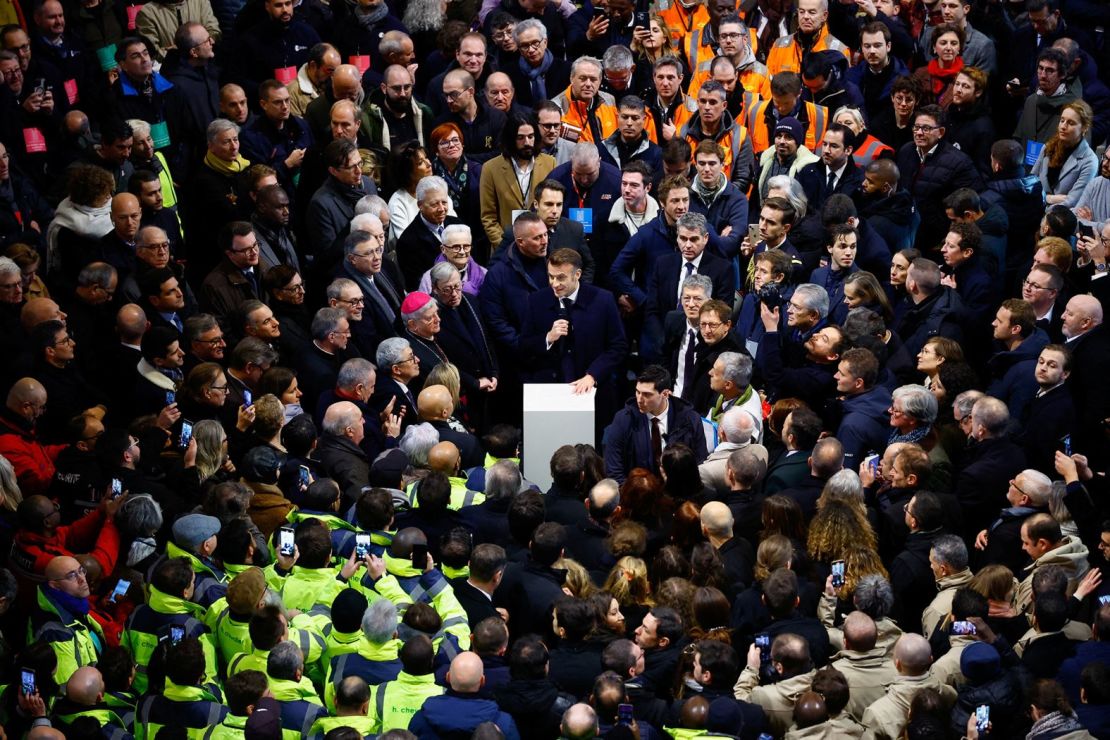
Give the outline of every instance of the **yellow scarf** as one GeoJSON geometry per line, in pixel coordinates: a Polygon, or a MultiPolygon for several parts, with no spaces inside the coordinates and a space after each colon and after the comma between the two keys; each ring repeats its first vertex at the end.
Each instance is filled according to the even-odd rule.
{"type": "Polygon", "coordinates": [[[237,155],[235,160],[228,162],[217,157],[209,150],[205,156],[204,161],[207,166],[219,173],[225,175],[233,175],[241,172],[250,166],[250,162],[241,155],[237,155]]]}

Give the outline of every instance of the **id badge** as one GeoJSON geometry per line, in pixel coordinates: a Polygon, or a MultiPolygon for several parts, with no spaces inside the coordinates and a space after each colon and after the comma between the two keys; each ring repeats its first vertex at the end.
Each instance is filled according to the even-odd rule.
{"type": "Polygon", "coordinates": [[[571,208],[569,211],[569,216],[571,220],[583,224],[583,229],[585,234],[592,234],[592,229],[593,219],[592,208],[571,208]]]}

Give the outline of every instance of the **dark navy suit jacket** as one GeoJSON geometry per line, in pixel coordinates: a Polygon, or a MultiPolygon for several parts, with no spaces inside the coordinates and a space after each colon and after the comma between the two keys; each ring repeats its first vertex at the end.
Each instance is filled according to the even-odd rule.
{"type": "Polygon", "coordinates": [[[570,312],[571,333],[548,350],[546,346],[546,335],[560,315],[561,307],[552,290],[539,290],[528,297],[528,312],[521,345],[528,370],[524,374],[525,382],[572,382],[589,373],[599,385],[607,384],[626,356],[627,343],[615,300],[610,292],[580,281],[578,294],[570,312]],[[570,363],[563,363],[560,344],[569,340],[572,344],[570,363]]]}

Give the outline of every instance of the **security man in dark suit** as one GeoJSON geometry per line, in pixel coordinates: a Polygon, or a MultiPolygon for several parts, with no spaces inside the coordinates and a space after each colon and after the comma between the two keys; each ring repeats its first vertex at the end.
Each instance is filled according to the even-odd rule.
{"type": "Polygon", "coordinates": [[[835,194],[842,194],[850,196],[859,188],[863,180],[863,171],[856,165],[852,155],[855,136],[844,124],[832,123],[826,130],[821,143],[821,160],[807,165],[797,173],[796,179],[802,186],[808,199],[809,207],[813,212],[818,212],[829,197],[835,194]]]}
{"type": "MultiPolygon", "coordinates": [[[[583,280],[588,283],[593,283],[595,274],[595,262],[591,249],[587,243],[583,224],[563,216],[563,207],[566,195],[566,187],[556,180],[546,179],[534,187],[535,199],[535,213],[543,220],[548,230],[548,250],[550,254],[561,248],[569,248],[579,252],[583,263],[583,280]]],[[[511,227],[505,230],[504,238],[495,257],[500,255],[514,241],[511,227]]]]}

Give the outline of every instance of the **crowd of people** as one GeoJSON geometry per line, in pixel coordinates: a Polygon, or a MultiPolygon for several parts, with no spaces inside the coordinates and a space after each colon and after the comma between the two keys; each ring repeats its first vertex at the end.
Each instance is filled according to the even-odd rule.
{"type": "Polygon", "coordinates": [[[0,0],[0,64],[0,531],[0,738],[140,740],[555,740],[1110,738],[1110,382],[1110,305],[1110,5],[1092,0],[194,0],[0,0]],[[525,384],[562,384],[594,405],[594,430],[522,464],[525,384]]]}

